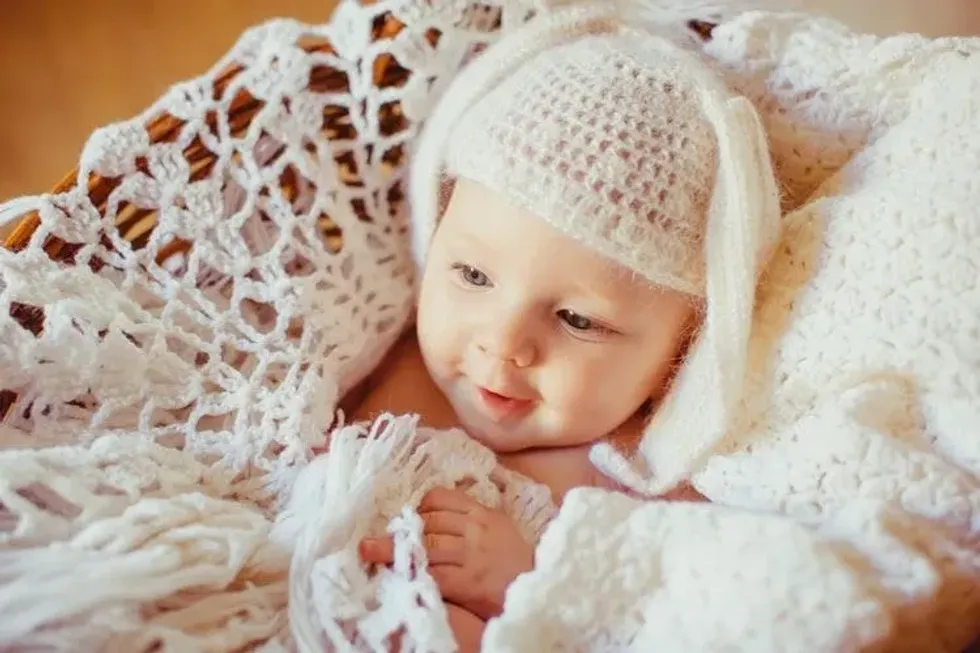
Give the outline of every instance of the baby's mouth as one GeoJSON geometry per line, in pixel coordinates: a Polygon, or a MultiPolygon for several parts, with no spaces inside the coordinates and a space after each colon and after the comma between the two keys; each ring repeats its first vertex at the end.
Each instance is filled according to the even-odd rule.
{"type": "Polygon", "coordinates": [[[499,420],[517,417],[529,410],[533,404],[531,400],[514,397],[495,392],[482,386],[478,386],[477,393],[484,408],[489,414],[499,420]]]}

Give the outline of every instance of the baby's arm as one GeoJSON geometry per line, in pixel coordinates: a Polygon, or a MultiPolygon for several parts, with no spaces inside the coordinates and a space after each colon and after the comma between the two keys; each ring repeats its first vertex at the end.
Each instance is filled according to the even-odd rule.
{"type": "Polygon", "coordinates": [[[449,624],[453,632],[460,653],[477,653],[480,649],[484,629],[486,624],[484,620],[470,612],[454,604],[446,603],[449,624]]]}

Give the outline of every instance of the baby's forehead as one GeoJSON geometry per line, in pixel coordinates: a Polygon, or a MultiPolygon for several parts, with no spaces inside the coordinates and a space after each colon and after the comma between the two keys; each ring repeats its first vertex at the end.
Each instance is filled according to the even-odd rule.
{"type": "Polygon", "coordinates": [[[480,234],[471,234],[468,239],[471,248],[487,257],[497,274],[518,276],[527,283],[549,288],[562,287],[612,302],[630,304],[655,289],[652,283],[634,271],[592,250],[568,236],[561,234],[557,237],[534,230],[529,230],[518,238],[509,239],[505,248],[499,247],[500,239],[486,239],[480,234]]]}
{"type": "MultiPolygon", "coordinates": [[[[590,252],[588,256],[566,256],[563,262],[568,282],[579,289],[614,302],[626,304],[635,304],[639,299],[657,291],[651,282],[634,271],[604,256],[590,252]]],[[[546,252],[542,256],[549,256],[546,252]]]]}

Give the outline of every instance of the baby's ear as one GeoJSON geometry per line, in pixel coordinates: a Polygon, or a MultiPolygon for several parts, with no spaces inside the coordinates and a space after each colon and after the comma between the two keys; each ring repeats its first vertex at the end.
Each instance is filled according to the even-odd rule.
{"type": "Polygon", "coordinates": [[[694,19],[687,22],[688,29],[695,33],[700,40],[707,42],[711,40],[716,23],[694,19]]]}

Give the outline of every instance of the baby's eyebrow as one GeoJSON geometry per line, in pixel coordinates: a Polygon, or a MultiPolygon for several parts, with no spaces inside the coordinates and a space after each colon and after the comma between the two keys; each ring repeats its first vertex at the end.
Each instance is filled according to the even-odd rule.
{"type": "Polygon", "coordinates": [[[578,278],[573,284],[571,290],[579,299],[580,303],[574,308],[578,311],[590,314],[595,317],[612,321],[620,319],[629,312],[631,307],[635,302],[633,296],[616,290],[607,284],[598,282],[596,278],[586,279],[578,278]]]}
{"type": "Polygon", "coordinates": [[[470,250],[493,250],[492,246],[483,235],[468,227],[455,226],[449,232],[449,236],[446,240],[447,244],[455,248],[464,248],[470,250]]]}
{"type": "Polygon", "coordinates": [[[631,270],[626,269],[610,261],[587,278],[582,277],[581,271],[573,271],[570,276],[577,281],[580,290],[608,301],[613,299],[619,302],[629,302],[650,284],[631,270]]]}
{"type": "Polygon", "coordinates": [[[484,239],[476,237],[458,239],[449,245],[449,250],[452,255],[461,259],[465,259],[465,262],[476,265],[487,265],[491,263],[498,263],[502,260],[505,260],[499,249],[495,247],[484,239]]]}

